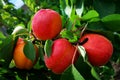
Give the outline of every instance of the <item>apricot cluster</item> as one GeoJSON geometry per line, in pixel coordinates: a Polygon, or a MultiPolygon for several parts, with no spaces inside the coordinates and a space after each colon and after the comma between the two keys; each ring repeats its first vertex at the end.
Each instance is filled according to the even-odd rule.
{"type": "MultiPolygon", "coordinates": [[[[78,59],[79,53],[78,53],[76,45],[72,45],[67,39],[63,38],[60,38],[53,41],[53,42],[50,56],[47,56],[45,52],[44,56],[44,60],[46,67],[52,70],[52,72],[57,73],[55,74],[60,74],[66,70],[72,63],[73,65],[73,58],[75,62],[78,59]]],[[[42,9],[37,12],[36,13],[33,17],[32,22],[32,30],[35,37],[36,38],[43,41],[48,40],[55,38],[59,34],[62,29],[62,20],[60,14],[53,10],[49,9],[42,9]]],[[[79,42],[83,42],[86,38],[88,40],[83,44],[82,45],[85,49],[87,53],[88,59],[88,60],[92,65],[97,66],[101,66],[107,63],[111,57],[113,52],[113,47],[111,42],[105,37],[99,34],[90,33],[82,36],[79,40],[79,42]]],[[[25,44],[23,40],[22,39],[18,39],[18,40],[15,51],[14,52],[14,60],[16,64],[17,67],[22,69],[23,68],[29,69],[30,68],[35,64],[35,62],[33,63],[29,60],[23,55],[23,48],[25,44]],[[22,56],[22,58],[16,58],[16,56],[22,56]],[[24,63],[21,61],[24,60],[25,63],[24,63]],[[26,66],[22,66],[25,65],[26,62],[27,63],[26,66]],[[19,50],[20,52],[17,51],[19,50]]]]}

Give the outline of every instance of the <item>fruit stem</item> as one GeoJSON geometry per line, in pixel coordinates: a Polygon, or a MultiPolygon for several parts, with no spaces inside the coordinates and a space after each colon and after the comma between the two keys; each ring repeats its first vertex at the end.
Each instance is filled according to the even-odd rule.
{"type": "Polygon", "coordinates": [[[72,60],[72,64],[74,64],[75,59],[77,52],[77,48],[79,44],[77,42],[77,46],[76,44],[74,54],[72,60]]]}
{"type": "Polygon", "coordinates": [[[88,25],[88,23],[86,23],[82,30],[80,34],[80,39],[83,35],[83,34],[85,31],[88,25]]]}
{"type": "Polygon", "coordinates": [[[80,44],[78,45],[82,45],[85,44],[88,40],[88,38],[86,38],[81,42],[77,42],[80,44]]]}

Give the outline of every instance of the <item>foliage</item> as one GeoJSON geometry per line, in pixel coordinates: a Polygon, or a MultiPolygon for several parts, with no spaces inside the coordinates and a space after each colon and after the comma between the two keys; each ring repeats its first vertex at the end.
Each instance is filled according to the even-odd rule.
{"type": "Polygon", "coordinates": [[[119,71],[119,69],[115,67],[117,66],[118,68],[120,61],[120,9],[120,4],[119,6],[120,1],[118,0],[23,0],[25,6],[18,9],[15,8],[13,4],[8,2],[8,0],[0,0],[0,52],[0,80],[40,80],[38,79],[45,80],[67,80],[65,79],[74,80],[113,80],[118,78],[116,76],[119,71]],[[44,52],[47,52],[48,57],[49,56],[51,51],[52,40],[44,41],[34,39],[34,36],[32,36],[31,25],[31,21],[33,16],[38,10],[43,8],[47,8],[52,9],[56,11],[61,15],[62,19],[63,30],[61,31],[60,36],[63,38],[67,38],[71,43],[75,44],[81,36],[83,33],[82,31],[86,25],[86,30],[85,28],[84,32],[87,33],[91,32],[100,34],[105,36],[112,42],[114,49],[114,51],[112,57],[109,62],[105,65],[100,67],[95,67],[90,64],[87,60],[87,56],[85,54],[84,48],[80,46],[77,48],[82,52],[82,56],[78,59],[76,63],[69,66],[69,67],[63,74],[57,75],[53,73],[49,70],[45,66],[43,58],[44,52]],[[27,44],[24,48],[24,52],[29,59],[34,60],[35,58],[35,54],[26,54],[31,52],[35,53],[34,47],[32,43],[36,44],[39,48],[39,54],[40,56],[36,65],[30,70],[20,70],[16,68],[14,63],[12,59],[12,57],[15,45],[18,38],[18,37],[22,37],[26,40],[27,44]],[[13,31],[18,25],[24,27],[24,29],[17,32],[17,34],[12,34],[13,31]]]}

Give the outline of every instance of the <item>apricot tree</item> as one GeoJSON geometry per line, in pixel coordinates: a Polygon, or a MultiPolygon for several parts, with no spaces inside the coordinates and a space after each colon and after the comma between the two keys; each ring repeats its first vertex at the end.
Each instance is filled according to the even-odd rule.
{"type": "Polygon", "coordinates": [[[120,78],[120,74],[119,76],[120,71],[119,67],[120,63],[120,10],[119,0],[23,0],[24,4],[21,8],[16,9],[13,4],[6,0],[0,0],[0,80],[89,80],[119,80],[120,78]]]}

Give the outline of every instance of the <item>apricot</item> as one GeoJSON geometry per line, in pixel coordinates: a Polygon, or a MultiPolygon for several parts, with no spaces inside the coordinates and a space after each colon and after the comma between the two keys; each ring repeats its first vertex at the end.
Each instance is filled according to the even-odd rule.
{"type": "Polygon", "coordinates": [[[22,69],[27,69],[28,70],[32,68],[36,62],[38,57],[38,49],[35,45],[36,53],[36,58],[34,62],[33,62],[25,56],[24,52],[23,51],[25,44],[24,40],[21,38],[19,38],[16,44],[13,55],[13,59],[17,68],[22,69]]]}
{"type": "Polygon", "coordinates": [[[80,42],[82,42],[86,39],[88,39],[83,45],[83,46],[85,49],[87,53],[88,59],[88,60],[92,65],[97,66],[101,66],[107,63],[111,57],[113,52],[113,47],[111,42],[107,38],[102,35],[93,33],[89,33],[91,34],[85,34],[80,40],[80,42]]]}
{"type": "MultiPolygon", "coordinates": [[[[58,39],[54,41],[52,47],[52,51],[50,57],[47,57],[47,55],[44,56],[44,60],[47,67],[52,70],[52,72],[56,74],[60,74],[66,70],[66,68],[72,64],[72,61],[75,50],[75,47],[69,42],[67,42],[69,41],[63,38],[59,39],[58,39]]],[[[77,60],[78,56],[76,55],[75,59],[77,60]]]]}
{"type": "Polygon", "coordinates": [[[46,40],[51,39],[57,36],[60,32],[62,28],[62,21],[60,15],[60,14],[53,10],[49,9],[42,9],[38,11],[34,16],[32,20],[32,27],[33,33],[35,36],[37,38],[41,40],[46,40]]]}

